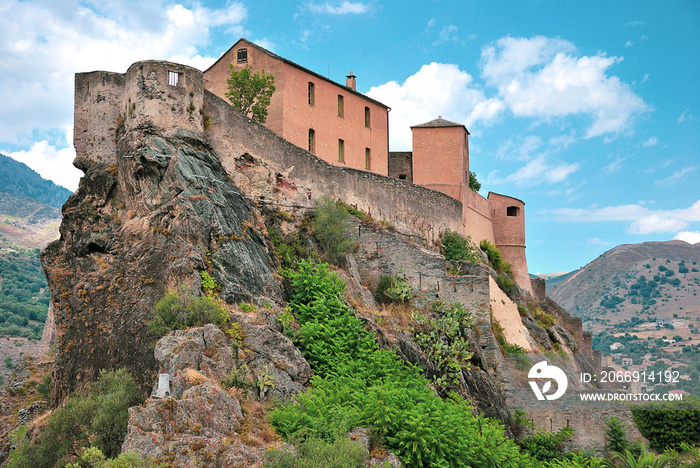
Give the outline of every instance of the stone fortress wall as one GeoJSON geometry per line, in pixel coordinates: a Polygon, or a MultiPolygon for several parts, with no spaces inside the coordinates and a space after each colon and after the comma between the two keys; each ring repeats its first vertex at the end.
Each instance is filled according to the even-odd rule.
{"type": "Polygon", "coordinates": [[[442,234],[447,229],[494,241],[513,265],[518,284],[524,289],[531,290],[525,257],[523,203],[511,197],[491,193],[488,200],[475,193],[465,194],[465,204],[440,192],[371,172],[333,166],[287,141],[233,109],[227,102],[205,90],[202,72],[194,68],[165,61],[142,61],[134,64],[123,74],[100,71],[76,74],[74,139],[77,154],[75,165],[84,170],[94,164],[113,164],[116,151],[116,136],[125,129],[152,126],[154,130],[166,136],[182,130],[206,134],[209,141],[234,181],[241,157],[267,168],[279,182],[274,192],[261,195],[280,202],[309,204],[322,194],[337,198],[392,224],[400,233],[433,247],[439,245],[442,234]],[[512,208],[520,210],[520,216],[505,215],[512,208]]]}

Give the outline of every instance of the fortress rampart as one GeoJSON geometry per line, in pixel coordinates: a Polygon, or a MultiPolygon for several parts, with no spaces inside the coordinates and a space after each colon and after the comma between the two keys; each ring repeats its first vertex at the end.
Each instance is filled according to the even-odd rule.
{"type": "Polygon", "coordinates": [[[115,164],[117,138],[124,133],[137,128],[146,129],[166,137],[182,130],[205,134],[233,180],[238,183],[241,157],[264,165],[277,182],[275,190],[261,196],[280,203],[309,204],[322,195],[338,198],[369,213],[376,219],[388,221],[401,233],[432,247],[437,247],[446,228],[470,236],[475,240],[486,239],[494,242],[514,268],[516,279],[523,289],[531,290],[525,257],[523,203],[511,197],[490,193],[488,200],[468,189],[457,199],[435,190],[371,172],[330,165],[307,151],[290,143],[265,127],[252,121],[215,95],[205,90],[202,72],[194,68],[166,61],[145,61],[135,63],[123,74],[98,71],[76,75],[74,140],[77,153],[75,167],[85,170],[94,164],[115,164]]]}

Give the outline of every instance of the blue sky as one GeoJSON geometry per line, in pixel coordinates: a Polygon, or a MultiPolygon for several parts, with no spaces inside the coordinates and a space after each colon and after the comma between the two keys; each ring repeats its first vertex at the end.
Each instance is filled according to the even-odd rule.
{"type": "Polygon", "coordinates": [[[311,1],[169,2],[164,0],[42,1],[0,0],[0,151],[29,165],[43,175],[69,188],[76,188],[80,172],[72,167],[72,89],[74,72],[98,70],[123,71],[134,61],[151,58],[178,61],[204,69],[243,35],[276,53],[342,83],[350,69],[358,76],[358,90],[390,105],[391,150],[410,150],[410,126],[441,116],[466,125],[471,133],[471,167],[483,185],[481,193],[499,192],[525,200],[527,256],[531,272],[569,271],[584,265],[616,244],[675,239],[700,242],[700,2],[694,0],[648,1],[581,1],[543,0],[521,1],[311,1]]]}

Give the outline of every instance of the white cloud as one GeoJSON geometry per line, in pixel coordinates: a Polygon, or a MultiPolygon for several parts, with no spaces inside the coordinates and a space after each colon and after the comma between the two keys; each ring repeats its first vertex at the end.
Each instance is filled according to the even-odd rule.
{"type": "Polygon", "coordinates": [[[68,148],[58,149],[54,146],[49,144],[45,139],[32,144],[30,150],[13,152],[9,151],[0,151],[7,156],[25,164],[38,173],[44,178],[51,180],[55,183],[73,191],[77,189],[79,180],[83,173],[72,165],[75,156],[75,151],[72,145],[68,148]]]}
{"type": "Polygon", "coordinates": [[[685,109],[682,114],[678,117],[677,122],[679,124],[683,123],[686,119],[686,117],[690,109],[685,109]]]}
{"type": "Polygon", "coordinates": [[[656,214],[655,214],[633,221],[630,225],[628,231],[633,234],[639,234],[643,235],[662,232],[676,232],[688,227],[688,223],[677,218],[656,214]]]}
{"type": "Polygon", "coordinates": [[[503,178],[499,178],[496,171],[491,173],[486,181],[489,184],[514,184],[518,186],[532,186],[547,182],[548,183],[556,183],[561,182],[580,168],[579,164],[567,164],[553,165],[546,163],[544,156],[539,156],[513,173],[503,178]]]}
{"type": "Polygon", "coordinates": [[[214,10],[198,6],[189,9],[179,4],[167,5],[155,0],[140,2],[107,1],[90,8],[76,2],[25,2],[9,0],[0,19],[0,49],[3,59],[0,63],[0,121],[4,122],[0,130],[0,140],[19,144],[35,131],[41,132],[50,129],[70,125],[72,120],[73,79],[76,72],[97,70],[124,71],[135,61],[146,59],[176,59],[199,65],[207,65],[212,59],[197,55],[198,48],[207,44],[211,27],[233,28],[246,17],[246,11],[241,3],[233,3],[223,8],[214,10]]]}
{"type": "Polygon", "coordinates": [[[658,143],[658,138],[655,136],[651,136],[650,138],[646,140],[643,144],[644,147],[653,147],[657,145],[658,143]]]}
{"type": "Polygon", "coordinates": [[[653,210],[637,204],[585,209],[575,209],[565,208],[546,211],[545,213],[553,216],[555,220],[569,222],[595,222],[618,221],[631,221],[627,231],[634,234],[648,234],[660,232],[676,232],[686,229],[691,223],[700,221],[700,199],[687,209],[653,210]]]}
{"type": "Polygon", "coordinates": [[[505,37],[483,48],[481,60],[482,75],[487,82],[497,88],[499,96],[516,116],[550,118],[578,114],[590,115],[592,122],[586,134],[587,138],[610,134],[617,134],[628,128],[634,116],[649,109],[646,103],[616,76],[607,76],[607,70],[623,59],[615,57],[607,57],[601,53],[595,56],[577,56],[575,46],[567,40],[537,36],[529,39],[505,37]]]}
{"type": "Polygon", "coordinates": [[[663,179],[657,180],[655,182],[656,185],[660,187],[666,187],[674,184],[682,180],[691,172],[695,171],[696,167],[692,166],[693,167],[686,167],[679,171],[676,171],[671,175],[663,179]]]}
{"type": "Polygon", "coordinates": [[[681,231],[675,235],[674,240],[682,240],[691,244],[696,244],[700,242],[700,231],[681,231]]]}
{"type": "Polygon", "coordinates": [[[312,13],[323,14],[331,14],[335,15],[350,14],[360,14],[368,12],[370,8],[366,3],[343,1],[341,5],[335,6],[330,5],[329,3],[321,4],[310,3],[306,5],[312,13]]]}
{"type": "Polygon", "coordinates": [[[624,47],[627,48],[631,47],[635,44],[632,41],[628,40],[627,42],[626,40],[624,47]]]}
{"type": "Polygon", "coordinates": [[[620,168],[622,164],[626,159],[627,158],[620,157],[619,157],[614,158],[616,159],[602,169],[607,173],[611,173],[616,171],[620,168]]]}
{"type": "Polygon", "coordinates": [[[453,42],[458,41],[459,38],[457,34],[458,27],[454,25],[446,25],[441,29],[440,34],[440,39],[434,42],[433,46],[443,44],[449,42],[453,42]]]}
{"type": "Polygon", "coordinates": [[[473,77],[453,64],[432,63],[422,66],[418,72],[407,78],[403,84],[393,81],[370,89],[367,95],[387,105],[392,109],[390,113],[390,146],[392,151],[408,150],[413,146],[410,126],[421,124],[441,116],[446,119],[459,123],[473,122],[477,115],[482,119],[493,119],[499,112],[499,102],[487,100],[481,91],[472,87],[473,77]]]}
{"type": "Polygon", "coordinates": [[[588,238],[587,240],[587,244],[592,245],[611,245],[612,243],[608,241],[601,240],[600,238],[588,238]]]}
{"type": "MultiPolygon", "coordinates": [[[[215,57],[203,57],[197,50],[208,44],[211,28],[220,28],[232,34],[238,34],[241,22],[246,18],[246,8],[238,1],[217,9],[206,8],[195,2],[188,7],[159,0],[109,0],[93,2],[39,0],[28,2],[17,0],[3,0],[0,6],[0,103],[0,142],[29,147],[25,151],[7,152],[23,158],[35,158],[53,167],[55,161],[70,162],[73,158],[65,156],[70,149],[59,149],[46,141],[30,142],[43,139],[43,135],[72,125],[74,75],[78,72],[101,70],[124,72],[135,61],[154,58],[177,61],[204,68],[213,63],[215,57]]],[[[70,174],[74,169],[70,166],[46,172],[55,182],[74,187],[70,174]]],[[[28,164],[37,170],[37,163],[28,164]]]]}

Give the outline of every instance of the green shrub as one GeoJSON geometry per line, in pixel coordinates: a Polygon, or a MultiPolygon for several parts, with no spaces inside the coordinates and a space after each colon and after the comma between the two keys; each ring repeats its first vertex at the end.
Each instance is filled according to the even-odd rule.
{"type": "Polygon", "coordinates": [[[227,389],[233,388],[233,387],[245,390],[252,386],[253,382],[247,377],[248,371],[248,366],[244,363],[237,367],[234,366],[230,372],[219,381],[227,389]]]}
{"type": "Polygon", "coordinates": [[[413,316],[413,330],[414,340],[428,357],[434,362],[439,370],[446,376],[450,383],[458,385],[460,381],[461,371],[469,367],[469,360],[473,354],[468,351],[469,343],[463,336],[462,328],[472,326],[471,317],[460,303],[447,306],[438,301],[432,304],[434,312],[439,315],[438,319],[427,320],[424,316],[413,316]]]}
{"type": "Polygon", "coordinates": [[[224,307],[214,299],[208,296],[197,297],[183,291],[169,291],[156,305],[153,319],[148,324],[149,329],[156,337],[161,337],[172,331],[211,323],[223,328],[229,324],[230,316],[224,307]]]}
{"type": "Polygon", "coordinates": [[[216,296],[219,289],[219,286],[214,278],[206,271],[200,272],[201,280],[201,285],[203,290],[207,296],[212,297],[216,296]]]}
{"type": "Polygon", "coordinates": [[[533,317],[540,326],[544,328],[547,328],[557,323],[557,321],[555,317],[551,315],[546,313],[544,310],[539,307],[534,309],[530,309],[533,317]]]}
{"type": "Polygon", "coordinates": [[[624,423],[619,418],[611,417],[606,422],[605,437],[606,435],[606,443],[605,448],[608,453],[617,452],[622,452],[630,448],[630,444],[627,438],[627,431],[624,423]]]}
{"type": "Polygon", "coordinates": [[[367,454],[363,446],[358,442],[353,441],[345,437],[341,437],[332,442],[328,442],[318,438],[310,438],[305,441],[295,444],[295,449],[291,450],[282,448],[269,450],[264,457],[264,468],[359,468],[364,466],[363,461],[367,454]]]}
{"type": "Polygon", "coordinates": [[[69,463],[65,468],[82,468],[86,467],[93,468],[160,468],[165,466],[148,459],[144,459],[135,452],[131,451],[124,452],[114,459],[107,459],[103,453],[96,447],[90,447],[80,455],[81,463],[69,463]]]}
{"type": "Polygon", "coordinates": [[[118,456],[126,434],[128,419],[128,408],[142,403],[136,383],[124,369],[113,372],[101,371],[98,379],[90,388],[87,397],[70,397],[64,406],[54,411],[49,418],[47,425],[41,429],[38,438],[31,442],[25,438],[12,454],[8,468],[25,468],[29,466],[36,468],[51,468],[64,465],[85,448],[92,446],[96,447],[107,457],[118,456]]]}
{"type": "Polygon", "coordinates": [[[351,227],[350,215],[344,205],[338,203],[327,196],[321,196],[314,204],[314,216],[313,225],[314,237],[318,243],[324,257],[329,262],[338,265],[343,264],[346,255],[354,250],[354,244],[349,235],[351,227]]]}
{"type": "Polygon", "coordinates": [[[473,263],[481,263],[481,257],[479,247],[473,243],[470,236],[464,237],[458,233],[449,229],[447,229],[444,234],[442,241],[442,249],[446,260],[452,262],[465,261],[473,263]]]}
{"type": "Polygon", "coordinates": [[[692,395],[684,395],[683,401],[667,402],[654,402],[639,406],[633,406],[633,416],[634,422],[641,434],[649,440],[649,446],[654,450],[662,451],[668,448],[677,449],[682,443],[691,444],[700,444],[700,399],[692,395]]]}
{"type": "Polygon", "coordinates": [[[511,277],[502,274],[497,276],[496,281],[501,290],[505,292],[507,296],[513,300],[518,299],[518,288],[516,284],[511,277]]]}
{"type": "Polygon", "coordinates": [[[565,427],[555,432],[539,432],[532,436],[524,439],[520,442],[521,448],[537,460],[545,462],[564,459],[563,446],[564,442],[573,435],[573,429],[569,427],[565,427]]]}
{"type": "Polygon", "coordinates": [[[405,466],[494,466],[511,467],[522,466],[526,461],[512,440],[505,436],[503,428],[499,422],[474,415],[473,408],[461,398],[440,399],[415,367],[401,360],[394,352],[378,349],[375,337],[363,327],[361,322],[351,314],[342,299],[344,283],[326,270],[328,265],[317,265],[302,261],[297,272],[286,272],[294,287],[290,308],[301,327],[295,339],[314,371],[310,390],[296,397],[297,401],[277,408],[269,417],[276,431],[284,437],[318,438],[331,442],[356,427],[368,427],[384,440],[387,446],[398,454],[405,466]]]}
{"type": "Polygon", "coordinates": [[[398,272],[398,273],[392,276],[387,276],[383,275],[380,279],[375,296],[379,303],[407,303],[414,297],[409,283],[407,279],[400,275],[401,271],[398,272]]]}
{"type": "Polygon", "coordinates": [[[485,239],[480,242],[480,246],[481,250],[485,252],[488,258],[489,263],[494,270],[498,272],[502,272],[504,264],[500,250],[492,243],[485,239]]]}

